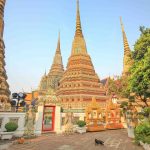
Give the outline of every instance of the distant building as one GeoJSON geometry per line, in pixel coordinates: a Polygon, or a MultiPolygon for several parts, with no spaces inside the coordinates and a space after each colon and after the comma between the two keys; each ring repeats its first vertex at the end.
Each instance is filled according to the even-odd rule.
{"type": "Polygon", "coordinates": [[[33,91],[30,93],[26,93],[27,95],[25,99],[26,104],[29,105],[31,104],[33,100],[38,99],[39,94],[38,91],[33,91]]]}

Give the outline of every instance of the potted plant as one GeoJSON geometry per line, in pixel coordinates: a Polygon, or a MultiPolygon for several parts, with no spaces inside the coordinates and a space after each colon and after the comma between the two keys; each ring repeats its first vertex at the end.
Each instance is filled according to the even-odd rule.
{"type": "Polygon", "coordinates": [[[86,132],[86,122],[82,120],[78,120],[80,121],[77,121],[77,126],[78,124],[76,132],[77,131],[78,133],[82,133],[81,134],[86,132]]]}
{"type": "Polygon", "coordinates": [[[14,132],[18,127],[18,125],[16,123],[12,122],[7,122],[9,123],[5,124],[6,131],[1,133],[1,138],[2,140],[6,139],[10,139],[8,140],[12,139],[14,132]]]}
{"type": "Polygon", "coordinates": [[[145,150],[149,150],[150,148],[150,122],[144,122],[140,124],[135,128],[134,132],[135,134],[135,142],[142,145],[145,150]]]}
{"type": "Polygon", "coordinates": [[[142,145],[145,150],[150,150],[150,107],[145,107],[145,109],[144,107],[140,113],[139,111],[139,118],[138,118],[140,123],[137,125],[134,131],[135,135],[135,142],[141,145],[142,145]]]}

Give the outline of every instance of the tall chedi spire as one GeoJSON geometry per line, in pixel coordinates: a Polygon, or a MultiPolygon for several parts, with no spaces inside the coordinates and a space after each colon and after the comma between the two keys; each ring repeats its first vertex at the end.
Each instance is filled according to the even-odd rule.
{"type": "Polygon", "coordinates": [[[81,24],[80,17],[79,3],[79,0],[77,0],[77,9],[76,22],[76,28],[75,37],[83,37],[81,24]]]}
{"type": "Polygon", "coordinates": [[[132,65],[131,52],[128,42],[126,34],[124,28],[122,21],[122,19],[120,16],[120,20],[122,32],[123,37],[124,49],[123,65],[123,70],[122,75],[124,76],[129,74],[129,69],[131,66],[132,65]]]}
{"type": "Polygon", "coordinates": [[[59,31],[57,46],[55,54],[53,61],[53,63],[50,70],[48,74],[47,85],[48,90],[50,88],[54,90],[56,90],[59,84],[59,82],[63,74],[64,70],[63,65],[61,52],[60,39],[60,33],[59,31]]]}
{"type": "Polygon", "coordinates": [[[59,34],[58,39],[57,46],[55,54],[52,65],[47,76],[46,73],[42,78],[39,86],[40,88],[40,92],[39,92],[41,95],[46,93],[51,90],[54,90],[54,92],[57,88],[59,84],[59,80],[60,80],[62,76],[64,71],[62,59],[61,53],[60,42],[60,31],[59,34]]]}
{"type": "Polygon", "coordinates": [[[87,53],[86,44],[86,43],[83,36],[81,24],[80,15],[79,4],[79,0],[77,0],[77,5],[76,20],[76,29],[74,38],[72,46],[72,55],[86,54],[87,53]]]}
{"type": "Polygon", "coordinates": [[[0,102],[4,102],[5,103],[9,101],[10,92],[9,90],[9,86],[7,82],[7,77],[5,67],[5,47],[3,39],[4,23],[4,12],[5,2],[7,1],[3,0],[0,0],[0,102]]]}
{"type": "Polygon", "coordinates": [[[106,93],[104,89],[103,89],[101,85],[100,80],[94,69],[91,59],[87,51],[86,44],[82,31],[81,24],[79,6],[79,1],[77,0],[76,24],[75,35],[72,44],[72,50],[71,55],[68,60],[67,68],[63,75],[63,76],[60,81],[60,84],[57,91],[56,90],[56,94],[61,101],[62,102],[62,106],[65,110],[66,109],[68,108],[68,104],[70,105],[72,109],[84,109],[87,105],[92,99],[92,97],[96,97],[96,100],[101,103],[105,105],[106,99],[106,93]]]}
{"type": "Polygon", "coordinates": [[[61,55],[60,40],[60,31],[59,34],[58,39],[57,46],[55,54],[53,61],[53,63],[51,67],[50,71],[48,75],[52,75],[51,74],[55,75],[62,74],[64,70],[63,67],[62,56],[61,55]]]}

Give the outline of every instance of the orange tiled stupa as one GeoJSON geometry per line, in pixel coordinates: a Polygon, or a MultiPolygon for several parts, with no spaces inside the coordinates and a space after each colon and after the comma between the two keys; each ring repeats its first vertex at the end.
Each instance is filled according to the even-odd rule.
{"type": "Polygon", "coordinates": [[[72,50],[71,55],[68,61],[67,68],[63,75],[63,76],[60,81],[60,85],[56,93],[59,99],[61,100],[63,108],[67,108],[69,102],[72,108],[85,108],[90,101],[91,101],[93,96],[96,98],[97,102],[101,102],[101,103],[104,107],[107,98],[106,93],[102,86],[100,82],[100,80],[94,69],[91,59],[87,51],[86,44],[82,31],[80,18],[79,5],[79,1],[77,1],[77,6],[76,25],[76,29],[74,39],[72,45],[72,50]]]}
{"type": "Polygon", "coordinates": [[[5,45],[3,39],[4,23],[4,18],[3,20],[4,14],[4,10],[5,2],[7,1],[3,0],[0,0],[0,103],[3,102],[3,103],[7,103],[9,100],[10,93],[9,86],[7,82],[7,77],[5,67],[6,63],[5,65],[5,45]]]}

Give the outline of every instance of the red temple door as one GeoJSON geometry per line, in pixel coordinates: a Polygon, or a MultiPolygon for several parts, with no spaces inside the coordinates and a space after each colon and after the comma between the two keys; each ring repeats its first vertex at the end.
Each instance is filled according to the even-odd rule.
{"type": "Polygon", "coordinates": [[[54,126],[55,112],[55,106],[44,106],[43,116],[43,120],[42,129],[44,131],[53,131],[54,130],[54,126]]]}

